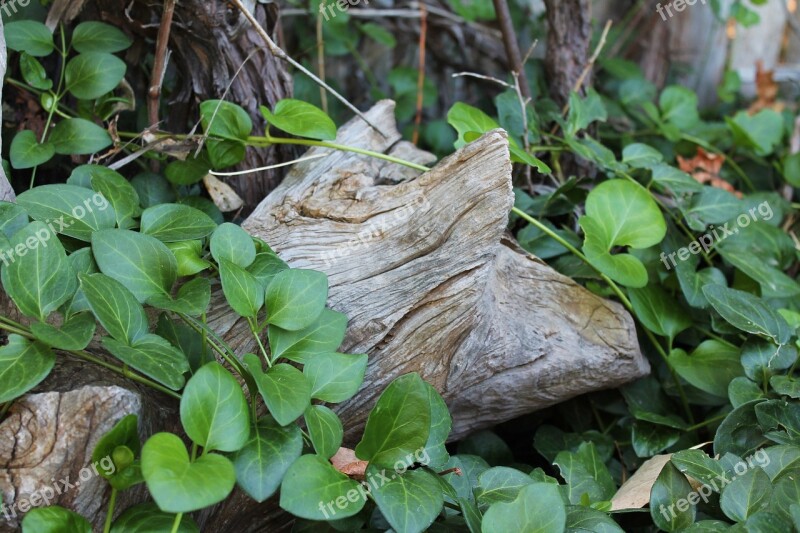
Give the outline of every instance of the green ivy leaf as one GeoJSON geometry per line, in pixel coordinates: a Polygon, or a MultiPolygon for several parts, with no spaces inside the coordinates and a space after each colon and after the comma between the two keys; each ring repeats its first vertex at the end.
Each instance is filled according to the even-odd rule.
{"type": "Polygon", "coordinates": [[[67,320],[58,328],[46,323],[40,322],[35,322],[31,324],[30,328],[35,337],[40,341],[55,348],[65,350],[84,350],[92,340],[96,327],[96,323],[95,318],[92,313],[80,313],[72,316],[67,320]]]}
{"type": "Polygon", "coordinates": [[[772,153],[777,145],[782,141],[784,129],[783,120],[780,114],[771,109],[764,109],[753,115],[745,111],[738,112],[733,118],[725,117],[726,122],[733,135],[734,143],[739,146],[753,150],[758,156],[766,156],[772,153]]]}
{"type": "Polygon", "coordinates": [[[261,286],[251,274],[239,266],[225,259],[219,259],[219,269],[223,292],[227,301],[236,313],[244,317],[255,319],[264,302],[264,294],[261,286]]]}
{"type": "Polygon", "coordinates": [[[672,85],[664,88],[659,98],[659,105],[662,114],[661,119],[665,122],[683,131],[689,130],[695,126],[700,120],[697,108],[698,106],[698,101],[696,93],[690,89],[677,85],[672,85]]]}
{"type": "Polygon", "coordinates": [[[285,426],[293,422],[302,414],[310,404],[311,392],[310,384],[300,370],[288,364],[278,364],[273,366],[265,373],[261,371],[260,360],[254,354],[247,354],[244,359],[272,416],[281,426],[285,426]]]}
{"type": "Polygon", "coordinates": [[[585,129],[593,122],[598,121],[603,122],[607,120],[607,112],[603,103],[602,99],[596,91],[590,88],[585,98],[581,98],[577,93],[571,92],[569,99],[569,108],[565,130],[566,135],[573,138],[578,132],[585,129]]]}
{"type": "Polygon", "coordinates": [[[359,489],[360,485],[337,470],[325,459],[316,455],[304,455],[293,463],[286,473],[281,487],[280,500],[280,507],[293,515],[310,520],[330,520],[346,518],[356,514],[365,506],[366,494],[359,489]],[[337,506],[337,499],[341,502],[343,497],[345,502],[337,506]]]}
{"type": "MultiPolygon", "coordinates": [[[[161,511],[155,503],[149,502],[130,506],[118,517],[110,529],[110,533],[142,533],[150,531],[170,531],[175,521],[175,515],[161,511]]],[[[199,528],[190,515],[184,515],[175,533],[201,533],[199,528]]]]}
{"type": "Polygon", "coordinates": [[[346,315],[328,309],[324,309],[317,320],[307,327],[296,331],[289,331],[273,326],[269,326],[269,341],[272,359],[286,358],[299,363],[306,364],[313,360],[318,355],[331,353],[338,349],[344,339],[347,323],[346,315]]]}
{"type": "Polygon", "coordinates": [[[332,119],[323,111],[317,107],[304,101],[292,99],[283,99],[276,103],[273,113],[264,106],[259,107],[268,124],[293,135],[321,140],[335,140],[337,129],[332,119]]]}
{"type": "Polygon", "coordinates": [[[622,161],[634,168],[653,168],[659,165],[663,160],[663,155],[656,149],[648,145],[641,143],[633,143],[628,145],[623,149],[622,156],[622,161]]]}
{"type": "Polygon", "coordinates": [[[5,266],[0,271],[0,277],[5,290],[23,314],[44,321],[49,314],[71,298],[77,290],[77,280],[68,260],[63,246],[44,223],[36,221],[19,230],[10,240],[10,247],[3,252],[2,260],[5,266]]]}
{"type": "Polygon", "coordinates": [[[676,301],[660,287],[655,285],[651,285],[641,288],[632,288],[627,291],[636,315],[643,325],[655,334],[669,338],[670,344],[679,333],[691,327],[692,322],[676,301]]]}
{"type": "Polygon", "coordinates": [[[89,187],[101,194],[108,199],[113,207],[118,226],[122,229],[130,229],[136,226],[134,218],[141,214],[139,196],[131,183],[120,174],[108,168],[98,165],[82,165],[74,169],[67,182],[70,183],[74,180],[87,182],[89,187]]]}
{"type": "Polygon", "coordinates": [[[166,339],[154,334],[145,334],[130,345],[122,341],[107,337],[102,338],[102,345],[114,356],[128,365],[173,390],[180,390],[186,381],[182,375],[190,370],[185,354],[171,345],[166,339]]]}
{"type": "Polygon", "coordinates": [[[297,425],[280,426],[272,417],[267,416],[259,419],[251,433],[251,437],[242,449],[235,453],[232,458],[235,467],[238,484],[249,496],[259,502],[263,502],[275,493],[280,485],[288,468],[302,455],[303,441],[300,429],[297,425]]]}
{"type": "Polygon", "coordinates": [[[127,230],[115,229],[95,232],[91,237],[93,254],[101,272],[117,280],[123,285],[142,303],[152,296],[161,295],[168,296],[177,277],[177,264],[174,256],[164,244],[155,238],[144,234],[127,230]]]}
{"type": "Polygon", "coordinates": [[[112,140],[107,131],[94,123],[80,118],[71,118],[59,121],[51,132],[48,139],[54,146],[56,154],[69,155],[84,155],[99,152],[112,144],[112,140]]]}
{"type": "MultiPolygon", "coordinates": [[[[421,469],[416,469],[400,475],[392,474],[390,482],[379,484],[371,493],[383,515],[395,531],[401,531],[409,533],[420,533],[426,530],[433,522],[441,511],[444,503],[441,489],[437,479],[428,471],[421,469]]],[[[376,465],[369,465],[367,469],[367,475],[378,480],[381,470],[376,465]]]]}
{"type": "Polygon", "coordinates": [[[142,470],[148,489],[159,508],[163,511],[173,513],[187,513],[207,507],[224,500],[233,489],[236,480],[233,466],[227,458],[214,453],[205,453],[194,461],[190,461],[189,455],[180,437],[170,433],[157,433],[146,442],[142,450],[142,470]]]}
{"type": "Polygon", "coordinates": [[[191,240],[166,244],[175,257],[177,262],[177,273],[179,277],[190,276],[198,273],[209,268],[211,263],[202,258],[202,240],[191,240]]]}
{"type": "Polygon", "coordinates": [[[647,272],[639,259],[629,254],[611,254],[611,248],[618,246],[629,246],[633,248],[646,248],[659,243],[666,235],[666,225],[662,214],[648,191],[639,185],[619,179],[602,182],[590,192],[586,201],[586,215],[581,217],[579,221],[585,233],[584,252],[591,264],[616,281],[624,285],[637,288],[647,285],[647,272]]]}
{"type": "Polygon", "coordinates": [[[585,532],[600,533],[625,533],[610,516],[605,513],[592,508],[580,506],[567,506],[566,527],[565,531],[569,533],[581,533],[585,532]]]}
{"type": "Polygon", "coordinates": [[[431,385],[426,382],[426,389],[428,390],[431,415],[431,426],[429,432],[428,439],[425,445],[424,455],[427,460],[425,466],[432,468],[436,468],[443,467],[448,461],[450,457],[445,445],[449,436],[452,426],[452,420],[447,406],[437,390],[431,385]]]}
{"type": "Polygon", "coordinates": [[[676,443],[682,435],[681,431],[667,426],[636,420],[633,424],[631,438],[633,450],[637,457],[650,457],[663,451],[676,443]]]}
{"type": "Polygon", "coordinates": [[[398,461],[406,461],[410,455],[424,447],[428,439],[430,428],[430,409],[428,401],[428,392],[423,381],[417,373],[411,373],[395,379],[383,392],[369,415],[362,438],[355,450],[357,456],[377,466],[393,467],[398,461]]]}
{"type": "Polygon", "coordinates": [[[354,355],[335,353],[317,353],[305,360],[303,371],[311,387],[311,397],[320,400],[331,403],[339,403],[351,398],[355,394],[362,383],[367,363],[367,354],[354,355]]]}
{"type": "Polygon", "coordinates": [[[743,374],[740,360],[740,352],[738,348],[723,343],[716,340],[706,340],[699,345],[690,356],[680,349],[673,350],[669,355],[670,366],[676,371],[678,375],[695,387],[708,393],[724,398],[728,397],[728,387],[732,379],[743,374]]]}
{"type": "Polygon", "coordinates": [[[21,205],[14,203],[4,201],[0,201],[0,236],[4,236],[10,239],[17,232],[28,225],[29,221],[27,212],[21,205]]]}
{"type": "Polygon", "coordinates": [[[72,511],[56,505],[36,508],[31,509],[25,516],[22,522],[22,529],[23,533],[61,533],[65,532],[76,533],[91,533],[92,530],[91,525],[84,517],[72,511]]]}
{"type": "Polygon", "coordinates": [[[74,96],[79,99],[86,100],[96,99],[110,92],[119,85],[125,74],[127,66],[122,60],[113,55],[107,53],[90,52],[80,54],[72,59],[67,64],[65,72],[66,89],[74,96]]]}
{"type": "Polygon", "coordinates": [[[672,464],[672,463],[667,462],[661,471],[651,489],[650,496],[650,514],[655,524],[664,531],[673,532],[687,528],[695,521],[696,509],[694,505],[689,505],[684,499],[686,509],[682,511],[677,502],[687,497],[693,490],[685,476],[672,464]]]}
{"type": "Polygon", "coordinates": [[[343,428],[342,423],[337,415],[330,409],[324,406],[318,405],[310,405],[304,413],[304,417],[311,441],[317,454],[324,458],[330,458],[337,452],[342,443],[343,433],[343,428]]]}
{"type": "Polygon", "coordinates": [[[49,91],[53,86],[53,82],[48,78],[45,70],[39,61],[23,51],[20,55],[20,68],[23,78],[28,84],[37,89],[44,91],[49,91]]]}
{"type": "Polygon", "coordinates": [[[252,264],[256,256],[255,244],[254,244],[251,236],[241,227],[231,223],[222,223],[214,231],[210,240],[210,247],[211,253],[215,260],[219,262],[224,259],[235,264],[242,268],[246,268],[252,264]]]}
{"type": "Polygon", "coordinates": [[[20,52],[24,52],[32,56],[41,57],[46,56],[53,52],[55,48],[51,31],[43,24],[39,22],[31,20],[23,20],[6,23],[4,27],[6,43],[10,49],[20,52]]]}
{"type": "Polygon", "coordinates": [[[781,316],[759,298],[746,292],[717,285],[708,285],[703,288],[703,293],[717,312],[729,323],[742,331],[766,337],[779,344],[786,344],[792,335],[792,330],[781,316]]]}
{"type": "Polygon", "coordinates": [[[142,306],[128,289],[116,280],[103,274],[98,273],[89,275],[79,274],[80,286],[91,310],[103,327],[113,338],[130,345],[147,334],[148,330],[148,324],[147,317],[142,306]]]}
{"type": "Polygon", "coordinates": [[[500,126],[495,120],[479,109],[461,102],[456,102],[447,113],[447,122],[455,129],[458,134],[458,138],[454,145],[456,149],[463,147],[468,143],[467,134],[472,133],[482,134],[495,129],[499,129],[500,126]]]}
{"type": "Polygon", "coordinates": [[[748,402],[765,398],[764,392],[758,385],[748,378],[744,376],[740,376],[731,381],[728,388],[728,397],[730,402],[734,409],[748,402]]]}
{"type": "Polygon", "coordinates": [[[30,341],[23,337],[11,333],[8,337],[8,344],[0,347],[0,403],[5,403],[23,395],[44,380],[53,368],[55,361],[55,356],[51,350],[42,343],[30,341]]]}
{"type": "Polygon", "coordinates": [[[566,510],[557,486],[549,483],[535,483],[522,489],[515,500],[509,503],[499,502],[495,503],[485,512],[482,524],[482,533],[507,533],[513,531],[523,531],[527,533],[563,533],[566,522],[566,510]]]}
{"type": "Polygon", "coordinates": [[[234,165],[243,160],[245,155],[245,143],[253,129],[252,121],[248,113],[241,107],[230,102],[217,100],[207,100],[200,105],[200,110],[202,126],[206,134],[215,137],[221,137],[226,140],[207,139],[207,148],[211,162],[215,168],[222,168],[234,165]]]}
{"type": "Polygon", "coordinates": [[[779,345],[759,339],[751,338],[742,346],[741,362],[745,375],[756,382],[764,383],[773,375],[780,371],[790,368],[797,359],[797,348],[791,344],[779,345]]]}
{"type": "Polygon", "coordinates": [[[52,184],[39,186],[21,193],[17,199],[18,204],[23,207],[34,220],[46,222],[57,232],[86,242],[90,241],[93,233],[99,230],[113,228],[116,222],[114,210],[110,206],[106,198],[85,188],[66,184],[52,184]]]}
{"type": "Polygon", "coordinates": [[[558,454],[554,462],[558,467],[562,477],[567,481],[568,494],[570,503],[579,504],[587,495],[590,502],[606,501],[611,499],[616,491],[616,486],[606,466],[600,459],[592,442],[584,442],[578,448],[577,452],[563,451],[558,454]]]}
{"type": "MultiPolygon", "coordinates": [[[[149,207],[163,203],[169,203],[176,200],[176,195],[168,181],[162,175],[145,172],[137,175],[131,180],[131,184],[136,190],[143,208],[149,207]]],[[[165,172],[169,171],[169,164],[165,172]]]]}
{"type": "Polygon", "coordinates": [[[764,444],[764,437],[754,408],[762,400],[752,400],[737,407],[727,415],[718,428],[714,438],[714,453],[720,455],[730,453],[745,457],[764,444]]]}
{"type": "Polygon", "coordinates": [[[178,290],[177,296],[174,300],[169,297],[161,295],[154,295],[148,301],[149,304],[159,309],[170,310],[177,313],[184,313],[190,316],[199,316],[206,311],[210,303],[211,295],[211,285],[207,278],[198,277],[191,280],[181,286],[178,290]]]}
{"type": "Polygon", "coordinates": [[[761,468],[756,467],[749,470],[741,476],[737,476],[733,481],[722,490],[720,501],[721,508],[727,517],[736,522],[742,522],[760,510],[767,507],[772,496],[773,489],[769,477],[761,468]]]}
{"type": "Polygon", "coordinates": [[[247,267],[248,272],[254,275],[265,291],[276,274],[290,267],[273,252],[262,252],[256,254],[254,261],[247,267]]]}
{"type": "Polygon", "coordinates": [[[207,363],[215,360],[208,343],[204,340],[203,335],[184,323],[176,320],[169,317],[167,313],[160,313],[155,333],[166,339],[176,348],[186,355],[193,373],[207,363]]]}
{"type": "Polygon", "coordinates": [[[712,487],[717,487],[717,483],[721,476],[725,476],[725,470],[720,462],[711,458],[702,451],[694,449],[678,451],[670,457],[671,462],[681,472],[692,478],[712,487]]]}
{"type": "Polygon", "coordinates": [[[290,331],[295,331],[303,329],[314,323],[323,311],[328,294],[328,281],[326,275],[318,271],[299,269],[289,269],[276,274],[266,291],[266,302],[268,313],[268,323],[290,331]]]}
{"type": "Polygon", "coordinates": [[[145,209],[141,217],[141,232],[152,236],[163,242],[173,242],[197,239],[201,239],[211,234],[216,229],[217,224],[203,212],[189,206],[178,204],[163,204],[145,209]]]}
{"type": "Polygon", "coordinates": [[[770,384],[777,394],[788,396],[796,399],[800,399],[800,381],[788,376],[772,376],[770,379],[770,384]]]}
{"type": "Polygon", "coordinates": [[[488,469],[480,474],[478,478],[478,482],[474,489],[475,496],[478,504],[482,506],[489,506],[497,502],[513,502],[518,496],[520,491],[525,487],[534,483],[534,480],[529,476],[515,469],[501,466],[488,469]]]}
{"type": "Polygon", "coordinates": [[[121,51],[130,47],[133,41],[119,29],[115,27],[101,22],[91,21],[87,21],[77,25],[73,31],[71,44],[74,49],[81,53],[96,52],[112,53],[121,51]]]}
{"type": "Polygon", "coordinates": [[[188,382],[182,396],[180,408],[181,422],[187,434],[193,441],[207,450],[218,450],[228,452],[236,451],[242,448],[250,437],[250,421],[248,415],[248,406],[240,385],[232,375],[222,366],[214,361],[200,368],[188,382]]]}

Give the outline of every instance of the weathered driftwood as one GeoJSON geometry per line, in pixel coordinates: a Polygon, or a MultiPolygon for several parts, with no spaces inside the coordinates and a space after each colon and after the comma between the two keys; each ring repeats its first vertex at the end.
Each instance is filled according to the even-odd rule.
{"type": "MultiPolygon", "coordinates": [[[[368,412],[391,379],[414,370],[439,389],[450,407],[454,420],[452,439],[591,390],[612,387],[646,374],[649,366],[640,353],[632,320],[620,305],[595,296],[520,249],[504,232],[512,203],[511,170],[505,133],[497,130],[472,143],[423,174],[395,164],[355,154],[315,149],[315,153],[329,152],[328,156],[296,165],[279,188],[264,200],[244,225],[252,234],[264,238],[294,267],[319,269],[329,274],[331,307],[351,317],[343,351],[369,353],[370,362],[362,392],[339,408],[351,444],[359,435],[368,412]]],[[[97,437],[129,411],[141,414],[144,437],[175,422],[175,403],[96,370],[76,373],[73,363],[62,365],[37,389],[45,393],[29,395],[10,409],[11,416],[0,424],[0,440],[13,444],[0,448],[0,487],[8,503],[84,467],[97,437]],[[79,398],[90,407],[67,408],[68,398],[79,398]],[[46,422],[59,412],[58,424],[46,422]]],[[[208,531],[274,531],[288,523],[273,500],[259,506],[238,492],[219,507],[199,513],[196,520],[208,531]]],[[[393,119],[393,103],[384,100],[367,113],[369,119],[391,135],[384,139],[357,120],[340,129],[339,143],[391,154],[426,165],[433,158],[401,140],[393,119]]],[[[208,321],[240,354],[254,349],[246,325],[234,315],[217,292],[212,303],[208,321]]],[[[99,524],[104,513],[96,513],[102,488],[90,486],[92,498],[83,498],[83,487],[56,502],[69,505],[99,524]]],[[[142,498],[141,492],[126,493],[119,509],[142,498]]]]}

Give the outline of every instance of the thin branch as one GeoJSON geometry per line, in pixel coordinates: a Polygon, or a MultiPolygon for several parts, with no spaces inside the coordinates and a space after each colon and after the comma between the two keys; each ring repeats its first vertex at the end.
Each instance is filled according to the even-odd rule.
{"type": "Polygon", "coordinates": [[[277,46],[264,29],[246,7],[242,4],[241,0],[230,0],[232,4],[236,6],[247,19],[263,40],[271,54],[275,57],[285,61],[309,77],[318,84],[323,87],[355,114],[386,139],[387,135],[366,118],[367,117],[345,98],[332,88],[325,82],[315,75],[277,46]]]}
{"type": "Polygon", "coordinates": [[[150,126],[154,126],[159,122],[158,113],[163,80],[165,75],[168,59],[168,44],[174,12],[176,0],[165,0],[161,22],[157,36],[155,56],[152,72],[149,91],[148,110],[148,117],[150,126]]]}
{"type": "Polygon", "coordinates": [[[498,22],[502,33],[505,49],[512,72],[518,76],[520,81],[519,85],[523,96],[527,99],[531,98],[530,90],[524,70],[524,64],[521,59],[519,48],[517,43],[516,36],[506,0],[493,0],[498,22]]]}
{"type": "Polygon", "coordinates": [[[427,11],[424,3],[420,3],[419,7],[421,16],[420,19],[419,59],[417,88],[416,112],[414,129],[412,139],[412,143],[416,145],[419,139],[419,130],[421,123],[424,98],[425,63],[427,25],[427,11]]]}
{"type": "Polygon", "coordinates": [[[452,73],[452,77],[472,77],[483,80],[492,82],[500,85],[506,88],[513,89],[513,86],[506,82],[497,78],[486,75],[469,72],[452,73]]]}
{"type": "MultiPolygon", "coordinates": [[[[325,55],[322,20],[322,13],[317,11],[316,18],[316,29],[318,74],[321,80],[325,80],[326,76],[325,55]]],[[[324,88],[320,86],[320,94],[321,106],[326,115],[328,112],[327,94],[324,88]]]]}

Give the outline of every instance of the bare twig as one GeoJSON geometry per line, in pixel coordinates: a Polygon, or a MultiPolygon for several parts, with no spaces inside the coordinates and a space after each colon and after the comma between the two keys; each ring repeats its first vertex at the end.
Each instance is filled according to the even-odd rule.
{"type": "Polygon", "coordinates": [[[414,129],[412,139],[412,143],[416,145],[419,139],[419,130],[421,122],[424,99],[425,63],[426,42],[427,28],[427,12],[424,3],[419,3],[420,15],[419,61],[417,87],[416,113],[414,129]]]}
{"type": "Polygon", "coordinates": [[[461,72],[452,74],[452,77],[472,77],[483,80],[492,82],[500,85],[506,88],[513,89],[513,86],[504,81],[494,77],[470,72],[461,72]]]}
{"type": "Polygon", "coordinates": [[[502,34],[508,60],[512,71],[520,81],[519,85],[523,96],[528,100],[531,96],[530,91],[524,69],[524,65],[521,59],[519,48],[517,43],[516,36],[506,0],[493,0],[495,10],[502,34]]]}
{"type": "Polygon", "coordinates": [[[176,0],[165,0],[163,8],[163,12],[157,38],[155,55],[149,91],[148,110],[149,125],[153,126],[159,122],[159,107],[162,85],[166,70],[168,59],[168,53],[167,49],[176,0]]]}
{"type": "Polygon", "coordinates": [[[241,0],[230,0],[231,3],[236,6],[250,23],[260,36],[273,56],[285,61],[309,77],[318,84],[323,87],[355,114],[385,138],[386,134],[368,120],[365,115],[345,98],[332,88],[325,82],[287,54],[278,46],[274,42],[248,9],[242,4],[241,0]]]}
{"type": "MultiPolygon", "coordinates": [[[[316,18],[316,28],[317,52],[318,74],[321,80],[325,80],[326,76],[325,59],[325,55],[322,20],[322,13],[317,11],[316,18]]],[[[320,96],[321,106],[326,115],[328,112],[327,94],[324,88],[320,86],[320,96]]]]}

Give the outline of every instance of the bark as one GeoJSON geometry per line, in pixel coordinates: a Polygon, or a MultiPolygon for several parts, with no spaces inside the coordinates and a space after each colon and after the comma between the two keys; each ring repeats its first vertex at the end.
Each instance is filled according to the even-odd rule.
{"type": "MultiPolygon", "coordinates": [[[[551,97],[560,105],[565,105],[590,56],[591,22],[590,4],[588,0],[545,0],[547,22],[548,26],[547,39],[546,68],[551,97]]],[[[585,79],[585,86],[591,86],[591,72],[585,79]]]]}
{"type": "MultiPolygon", "coordinates": [[[[466,146],[424,174],[385,161],[340,151],[295,166],[281,185],[258,206],[243,227],[270,243],[293,267],[320,269],[330,277],[330,307],[350,317],[344,351],[368,353],[371,358],[363,387],[354,399],[337,407],[346,428],[345,444],[353,444],[360,436],[366,416],[387,384],[398,376],[415,370],[439,390],[453,415],[452,439],[590,391],[616,386],[646,374],[650,368],[639,350],[633,321],[620,305],[601,299],[521,250],[506,233],[507,216],[513,203],[510,164],[506,134],[499,129],[466,146]]],[[[36,449],[53,450],[30,464],[62,464],[43,475],[58,478],[83,467],[97,436],[125,413],[137,410],[135,397],[140,399],[144,437],[176,419],[174,402],[129,385],[60,369],[37,389],[50,392],[30,395],[12,407],[11,416],[0,424],[6,442],[49,443],[36,449]],[[111,408],[96,407],[88,425],[86,409],[64,411],[57,424],[24,425],[26,420],[52,420],[66,399],[65,394],[111,408]],[[85,389],[87,380],[104,388],[85,389]]],[[[225,502],[196,516],[203,530],[227,532],[274,531],[285,527],[292,519],[280,511],[274,499],[259,505],[237,492],[225,502]]],[[[341,128],[337,142],[428,164],[433,157],[400,140],[390,101],[382,101],[366,114],[389,137],[385,139],[356,119],[341,128]]],[[[209,313],[209,323],[240,355],[255,348],[246,326],[215,293],[209,313]]],[[[15,471],[14,452],[0,449],[6,482],[0,478],[7,502],[42,481],[38,469],[15,471]]],[[[63,501],[85,515],[95,517],[96,497],[90,505],[79,489],[63,501]]]]}
{"type": "MultiPolygon", "coordinates": [[[[183,0],[176,5],[168,48],[171,54],[169,63],[178,73],[175,90],[170,94],[168,90],[162,93],[162,99],[166,99],[168,112],[162,118],[163,130],[182,132],[199,116],[198,107],[203,100],[224,98],[243,106],[251,114],[256,131],[263,130],[265,123],[258,107],[264,105],[272,108],[277,101],[291,96],[292,82],[284,64],[265,50],[262,40],[239,12],[220,0],[183,0]]],[[[143,63],[155,47],[155,39],[163,8],[161,2],[131,2],[127,0],[84,0],[73,5],[73,0],[56,0],[50,12],[49,23],[54,26],[59,19],[68,22],[78,15],[77,4],[84,3],[89,19],[104,21],[124,29],[138,40],[126,58],[129,64],[143,63]]],[[[245,202],[245,208],[248,212],[278,184],[282,175],[281,170],[271,170],[228,180],[245,202]]],[[[258,168],[291,159],[294,152],[291,147],[278,147],[265,150],[248,150],[246,158],[239,168],[258,168]]],[[[277,32],[278,13],[276,4],[254,3],[256,19],[273,35],[277,32]]],[[[142,71],[138,78],[129,80],[138,94],[148,94],[150,72],[142,71]]]]}

